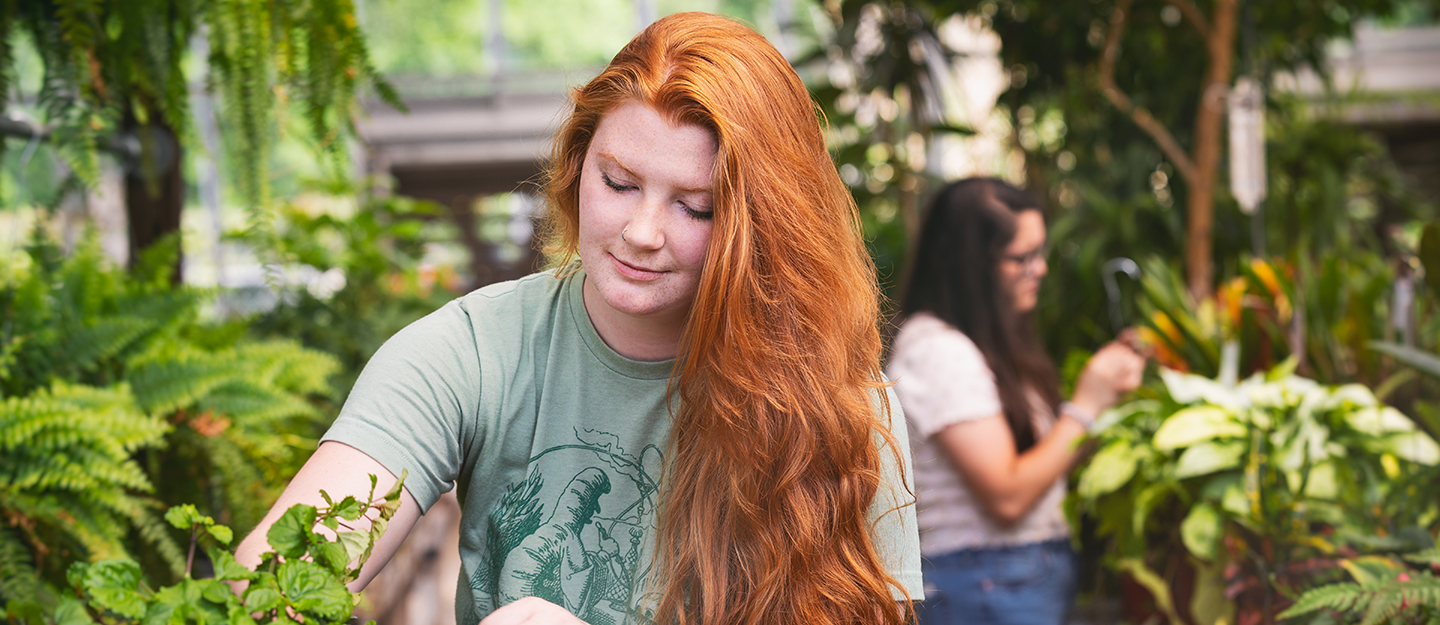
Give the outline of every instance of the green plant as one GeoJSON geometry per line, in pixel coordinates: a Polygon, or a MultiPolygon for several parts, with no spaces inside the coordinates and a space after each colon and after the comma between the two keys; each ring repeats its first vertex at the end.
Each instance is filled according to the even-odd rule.
{"type": "Polygon", "coordinates": [[[357,576],[401,502],[400,497],[404,476],[381,499],[375,497],[376,477],[371,475],[371,490],[364,501],[349,496],[337,502],[321,491],[327,505],[320,507],[298,504],[288,509],[266,534],[273,551],[265,553],[255,572],[237,563],[231,551],[213,546],[207,553],[215,574],[211,578],[195,579],[191,569],[200,539],[228,546],[234,534],[189,504],[171,508],[164,518],[177,529],[190,532],[190,547],[183,578],[175,584],[152,589],[144,583],[140,565],[131,559],[107,559],[92,563],[76,562],[67,570],[68,591],[48,617],[37,602],[12,601],[7,606],[7,617],[31,625],[82,625],[100,622],[109,625],[169,623],[227,623],[238,625],[299,622],[325,624],[348,622],[356,604],[356,597],[345,586],[357,576]],[[373,512],[368,528],[350,529],[352,523],[373,512]],[[247,584],[238,595],[229,583],[247,584]],[[322,526],[332,535],[315,531],[322,526]]]}
{"type": "Polygon", "coordinates": [[[1187,611],[1197,623],[1219,622],[1237,603],[1243,611],[1268,620],[1299,592],[1336,573],[1349,557],[1376,546],[1374,537],[1390,537],[1392,550],[1415,542],[1415,536],[1434,543],[1427,530],[1440,519],[1432,489],[1440,459],[1440,446],[1403,414],[1382,404],[1362,385],[1325,386],[1293,374],[1293,359],[1232,386],[1203,377],[1161,369],[1163,385],[1147,387],[1142,397],[1106,413],[1096,438],[1097,451],[1079,474],[1078,486],[1068,502],[1072,515],[1089,514],[1096,519],[1100,536],[1111,538],[1109,565],[1130,573],[1149,590],[1173,623],[1187,611]],[[1197,576],[1190,606],[1176,605],[1169,585],[1189,566],[1197,576]]]}
{"type": "Polygon", "coordinates": [[[1357,253],[1349,255],[1333,255],[1319,260],[1271,261],[1253,258],[1239,265],[1237,276],[1222,283],[1214,296],[1196,302],[1172,269],[1156,259],[1145,262],[1138,301],[1143,338],[1157,349],[1157,359],[1170,368],[1218,377],[1224,345],[1232,342],[1238,351],[1234,374],[1239,377],[1270,368],[1286,358],[1295,357],[1300,372],[1326,384],[1360,382],[1385,392],[1407,378],[1391,379],[1391,372],[1370,348],[1369,343],[1393,333],[1390,324],[1391,303],[1386,299],[1396,280],[1395,271],[1377,254],[1357,253]]]}
{"type": "Polygon", "coordinates": [[[8,521],[0,531],[0,600],[45,596],[64,582],[64,563],[78,559],[131,556],[155,579],[171,579],[183,571],[183,554],[157,516],[166,502],[203,500],[225,520],[246,528],[258,521],[278,491],[299,466],[329,415],[315,403],[329,394],[328,376],[338,368],[333,358],[288,341],[245,341],[243,325],[210,325],[197,321],[204,293],[169,287],[170,246],[154,245],[133,275],[106,264],[92,236],[67,256],[38,228],[25,249],[0,258],[0,515],[8,521]]]}
{"type": "Polygon", "coordinates": [[[422,263],[427,246],[454,238],[438,204],[394,195],[372,193],[349,181],[312,182],[312,191],[282,204],[276,214],[274,253],[285,261],[338,277],[344,285],[330,292],[298,286],[284,287],[278,305],[249,319],[249,331],[253,336],[295,339],[308,347],[334,355],[342,366],[332,379],[335,396],[346,396],[366,362],[390,336],[415,320],[435,310],[457,295],[461,282],[453,268],[422,263]]]}
{"type": "MultiPolygon", "coordinates": [[[[1431,571],[1412,566],[1403,568],[1394,561],[1389,575],[1379,576],[1359,570],[1352,573],[1357,581],[1336,583],[1309,590],[1279,617],[1299,622],[1308,616],[1311,623],[1332,623],[1336,621],[1364,625],[1391,625],[1428,624],[1440,619],[1440,580],[1431,571]]],[[[1432,548],[1426,551],[1408,555],[1403,559],[1413,565],[1430,568],[1440,566],[1440,548],[1432,548]]]]}

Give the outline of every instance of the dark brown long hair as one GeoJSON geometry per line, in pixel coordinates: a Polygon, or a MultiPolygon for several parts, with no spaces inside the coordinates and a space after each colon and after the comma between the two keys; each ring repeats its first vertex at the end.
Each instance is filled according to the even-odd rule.
{"type": "Polygon", "coordinates": [[[697,124],[715,133],[714,220],[698,291],[687,322],[670,389],[678,395],[659,507],[656,623],[698,623],[719,625],[901,623],[906,619],[890,590],[900,587],[876,551],[867,511],[882,485],[883,454],[893,454],[893,465],[904,467],[888,423],[880,372],[879,295],[873,266],[863,244],[857,210],[828,153],[816,109],[799,77],[770,43],[746,27],[717,16],[687,12],[656,21],[619,52],[603,73],[573,93],[574,111],[559,132],[546,181],[548,220],[547,252],[562,259],[574,258],[578,234],[578,184],[585,153],[602,116],[624,102],[640,101],[680,123],[697,124]]]}
{"type": "Polygon", "coordinates": [[[903,317],[925,311],[964,333],[979,348],[994,376],[1004,413],[1019,452],[1035,445],[1030,393],[1036,393],[1054,410],[1061,400],[1054,365],[1041,346],[1031,313],[1015,313],[1012,291],[1001,282],[998,269],[1005,250],[1016,234],[1018,213],[1028,210],[1041,211],[1042,205],[1033,195],[995,178],[968,178],[947,185],[937,193],[928,211],[911,264],[910,276],[901,307],[903,317]]]}

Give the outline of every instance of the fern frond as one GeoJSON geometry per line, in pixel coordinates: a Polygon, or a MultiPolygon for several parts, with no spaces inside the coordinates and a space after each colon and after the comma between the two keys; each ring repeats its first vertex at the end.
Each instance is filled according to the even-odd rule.
{"type": "Polygon", "coordinates": [[[137,501],[132,512],[126,516],[144,541],[154,548],[173,575],[180,576],[184,572],[185,553],[170,533],[170,527],[156,512],[162,505],[157,502],[141,503],[137,501]]]}
{"type": "Polygon", "coordinates": [[[0,524],[0,600],[36,599],[41,596],[43,586],[30,555],[28,548],[14,531],[0,524]]]}
{"type": "Polygon", "coordinates": [[[1286,619],[1326,609],[1344,612],[1350,610],[1362,600],[1368,597],[1368,591],[1359,584],[1351,582],[1343,582],[1323,586],[1307,591],[1290,607],[1278,616],[1279,618],[1286,619]]]}
{"type": "Polygon", "coordinates": [[[1440,547],[1436,547],[1409,554],[1403,556],[1406,560],[1414,563],[1428,565],[1440,565],[1440,547]]]}
{"type": "Polygon", "coordinates": [[[236,425],[243,428],[272,427],[273,422],[291,418],[319,416],[318,410],[302,398],[278,389],[269,388],[244,380],[237,380],[221,385],[199,400],[196,407],[225,415],[234,420],[236,425]]]}
{"type": "Polygon", "coordinates": [[[228,380],[232,375],[225,366],[208,358],[197,358],[186,360],[175,360],[151,363],[132,369],[127,377],[137,399],[147,412],[154,414],[168,414],[182,407],[191,405],[213,389],[228,380]]]}

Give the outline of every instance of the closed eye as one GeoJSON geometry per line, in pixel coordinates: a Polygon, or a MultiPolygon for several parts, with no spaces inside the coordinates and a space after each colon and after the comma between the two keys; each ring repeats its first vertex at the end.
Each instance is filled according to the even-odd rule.
{"type": "Polygon", "coordinates": [[[600,174],[605,185],[614,191],[619,192],[627,191],[635,189],[635,187],[621,184],[615,181],[602,171],[600,174]]]}
{"type": "Polygon", "coordinates": [[[687,216],[693,219],[700,220],[709,220],[713,218],[713,210],[697,210],[682,202],[681,205],[687,216]]]}

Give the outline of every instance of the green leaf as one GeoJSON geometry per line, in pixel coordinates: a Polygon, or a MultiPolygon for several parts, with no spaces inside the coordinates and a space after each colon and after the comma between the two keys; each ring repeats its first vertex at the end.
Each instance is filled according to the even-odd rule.
{"type": "Polygon", "coordinates": [[[1223,520],[1219,513],[1208,503],[1199,503],[1193,507],[1182,523],[1181,528],[1181,537],[1187,549],[1196,556],[1208,560],[1214,560],[1223,528],[1223,520]]]}
{"type": "Polygon", "coordinates": [[[1398,574],[1408,572],[1410,568],[1403,563],[1388,557],[1372,555],[1365,555],[1354,558],[1340,560],[1340,566],[1350,574],[1355,581],[1363,585],[1369,585],[1394,580],[1398,574]]]}
{"type": "Polygon", "coordinates": [[[1164,496],[1169,493],[1174,485],[1168,482],[1151,483],[1141,490],[1135,498],[1131,517],[1132,531],[1137,536],[1144,536],[1146,523],[1155,507],[1162,501],[1164,496]]]}
{"type": "Polygon", "coordinates": [[[222,525],[215,525],[207,528],[207,532],[217,541],[224,545],[229,545],[233,539],[233,532],[229,527],[222,525]]]}
{"type": "Polygon", "coordinates": [[[350,560],[346,546],[340,542],[327,542],[311,545],[310,552],[316,562],[325,567],[337,576],[343,576],[350,560]]]}
{"type": "Polygon", "coordinates": [[[79,601],[70,597],[64,597],[54,611],[54,625],[92,625],[94,622],[89,615],[84,605],[79,601]]]}
{"type": "Polygon", "coordinates": [[[1306,478],[1304,495],[1311,498],[1332,500],[1336,498],[1339,492],[1335,466],[1333,462],[1327,461],[1313,467],[1306,478]]]}
{"type": "Polygon", "coordinates": [[[1425,269],[1424,273],[1426,284],[1430,289],[1433,297],[1440,297],[1440,223],[1430,223],[1423,228],[1419,244],[1418,255],[1421,265],[1425,269]]]}
{"type": "Polygon", "coordinates": [[[227,605],[232,601],[238,603],[238,599],[229,585],[218,579],[204,579],[200,580],[193,580],[200,590],[202,597],[206,600],[217,605],[227,605]]]}
{"type": "Polygon", "coordinates": [[[92,564],[83,574],[82,585],[90,596],[95,606],[132,619],[139,618],[145,614],[146,602],[137,591],[142,576],[139,565],[130,560],[106,560],[92,564]]]}
{"type": "Polygon", "coordinates": [[[284,598],[273,576],[267,574],[258,578],[256,582],[246,589],[243,595],[245,607],[254,612],[263,612],[279,608],[284,605],[284,598]]]}
{"type": "Polygon", "coordinates": [[[402,473],[395,483],[387,493],[384,498],[386,502],[381,508],[380,518],[386,520],[390,519],[399,508],[402,500],[401,495],[403,489],[403,485],[408,475],[408,469],[402,469],[402,473]]]}
{"type": "Polygon", "coordinates": [[[197,524],[203,525],[214,524],[213,518],[200,514],[194,505],[188,504],[171,507],[165,514],[165,520],[175,527],[182,530],[188,530],[197,524]]]}
{"type": "Polygon", "coordinates": [[[208,551],[213,567],[216,579],[225,580],[251,580],[256,578],[257,574],[236,561],[235,557],[228,550],[220,549],[212,549],[208,551]]]}
{"type": "Polygon", "coordinates": [[[370,537],[370,532],[357,530],[338,533],[338,542],[344,546],[346,553],[346,562],[354,562],[368,551],[372,545],[369,543],[370,537]]]}
{"type": "Polygon", "coordinates": [[[302,560],[291,560],[280,565],[277,578],[281,590],[296,610],[317,615],[330,620],[337,620],[348,617],[353,608],[353,597],[340,579],[316,563],[302,560]]]}
{"type": "Polygon", "coordinates": [[[313,505],[297,504],[288,509],[272,526],[267,533],[268,542],[278,555],[285,558],[298,558],[305,554],[308,547],[308,540],[316,523],[317,510],[313,505]]]}
{"type": "Polygon", "coordinates": [[[1293,375],[1298,368],[1299,360],[1297,356],[1292,355],[1265,373],[1265,380],[1271,382],[1275,382],[1293,375]]]}
{"type": "Polygon", "coordinates": [[[1103,448],[1089,461],[1080,478],[1077,490],[1079,496],[1086,499],[1093,499],[1114,491],[1122,486],[1132,478],[1135,472],[1141,455],[1126,440],[1118,440],[1103,448]]]}
{"type": "Polygon", "coordinates": [[[1399,432],[1407,432],[1416,430],[1416,424],[1408,417],[1391,406],[1365,408],[1347,413],[1345,417],[1347,423],[1356,430],[1372,436],[1384,436],[1388,434],[1399,432]]]}
{"type": "Polygon", "coordinates": [[[1178,623],[1183,622],[1174,608],[1174,602],[1168,584],[1164,578],[1148,567],[1139,558],[1128,558],[1118,561],[1118,568],[1129,573],[1136,582],[1149,591],[1154,600],[1156,605],[1169,619],[1171,623],[1178,623]]]}
{"type": "Polygon", "coordinates": [[[1175,475],[1178,480],[1212,473],[1240,466],[1246,447],[1245,443],[1240,441],[1228,441],[1226,442],[1203,442],[1193,446],[1182,453],[1175,466],[1175,475]]]}
{"type": "Polygon", "coordinates": [[[330,509],[330,513],[346,520],[358,520],[367,507],[353,496],[348,496],[330,509]]]}
{"type": "Polygon", "coordinates": [[[1159,450],[1172,450],[1219,438],[1240,437],[1246,435],[1246,428],[1224,409],[1216,406],[1198,406],[1180,410],[1165,420],[1153,437],[1152,444],[1159,450]]]}
{"type": "MultiPolygon", "coordinates": [[[[1412,347],[1399,344],[1376,341],[1372,341],[1366,344],[1373,349],[1391,356],[1401,363],[1432,376],[1440,377],[1440,356],[1429,352],[1412,347]]],[[[1427,280],[1440,279],[1440,278],[1430,278],[1427,273],[1427,280]]]]}
{"type": "Polygon", "coordinates": [[[1388,451],[1396,456],[1414,463],[1430,466],[1440,465],[1440,446],[1426,433],[1419,431],[1412,431],[1387,437],[1378,447],[1384,451],[1388,451]]]}
{"type": "Polygon", "coordinates": [[[1208,564],[1200,563],[1196,566],[1195,587],[1189,606],[1196,625],[1218,625],[1235,622],[1236,603],[1225,598],[1226,581],[1224,573],[1225,563],[1217,560],[1208,564]]]}

